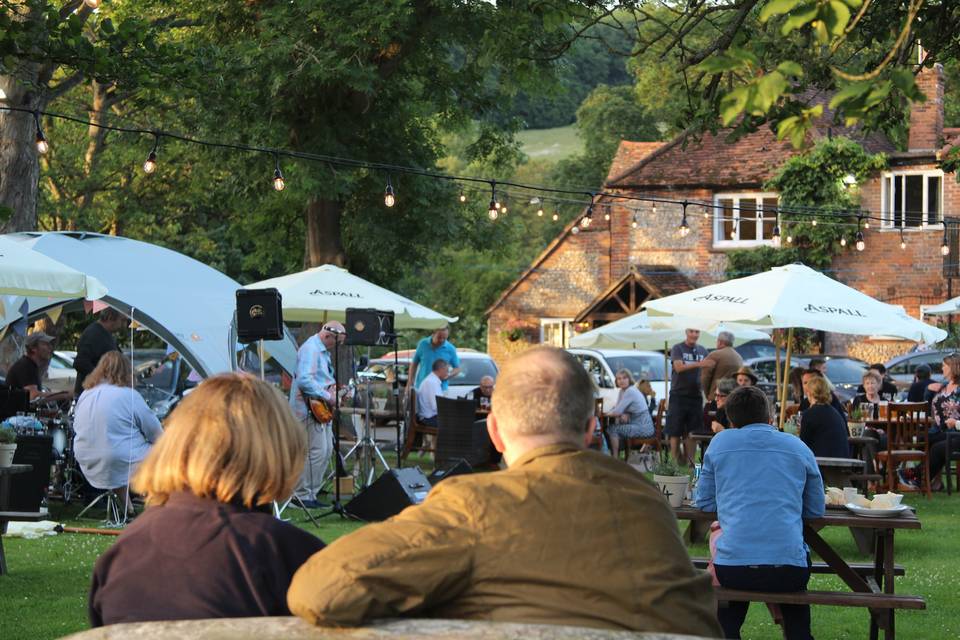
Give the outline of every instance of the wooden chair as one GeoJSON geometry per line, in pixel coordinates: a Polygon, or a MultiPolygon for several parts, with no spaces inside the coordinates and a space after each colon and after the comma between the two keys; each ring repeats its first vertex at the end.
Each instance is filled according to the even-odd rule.
{"type": "Polygon", "coordinates": [[[606,431],[606,419],[603,410],[603,398],[595,398],[594,405],[594,414],[597,420],[597,428],[595,429],[589,445],[591,448],[595,446],[602,451],[605,443],[609,446],[606,431]]]}
{"type": "Polygon", "coordinates": [[[405,420],[406,431],[405,442],[401,456],[401,460],[405,460],[411,451],[415,450],[423,452],[435,453],[435,445],[438,432],[437,428],[421,424],[417,421],[416,402],[416,392],[412,390],[408,398],[405,420]],[[420,445],[415,446],[416,434],[422,434],[423,438],[420,445]],[[428,445],[426,436],[431,436],[431,441],[428,445]]]}
{"type": "Polygon", "coordinates": [[[952,445],[951,440],[960,440],[960,435],[956,432],[947,431],[945,441],[946,452],[945,477],[945,483],[948,495],[952,495],[951,478],[954,473],[956,474],[958,491],[960,491],[960,450],[954,445],[952,445]]]}
{"type": "Polygon", "coordinates": [[[875,458],[878,465],[884,465],[886,469],[887,491],[896,492],[898,487],[896,470],[899,465],[905,462],[915,461],[921,463],[923,488],[928,498],[932,497],[929,466],[929,441],[928,437],[929,421],[925,414],[930,410],[928,404],[924,402],[915,403],[891,403],[888,409],[887,432],[887,450],[877,452],[875,458]]]}
{"type": "Polygon", "coordinates": [[[639,448],[648,445],[653,447],[657,453],[659,458],[662,460],[664,455],[663,436],[663,431],[664,417],[666,410],[666,400],[663,399],[659,401],[657,411],[653,419],[655,431],[654,436],[649,438],[625,438],[622,448],[626,460],[629,456],[631,448],[639,448]]]}

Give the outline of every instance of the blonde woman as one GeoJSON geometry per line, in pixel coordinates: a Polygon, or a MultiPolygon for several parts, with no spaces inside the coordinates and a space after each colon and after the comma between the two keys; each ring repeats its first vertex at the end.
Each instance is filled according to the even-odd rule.
{"type": "Polygon", "coordinates": [[[92,486],[101,489],[115,489],[126,487],[131,476],[162,433],[161,424],[140,395],[131,385],[131,364],[120,352],[112,351],[103,355],[94,369],[84,380],[82,393],[76,404],[74,420],[75,437],[74,442],[75,455],[83,473],[92,486]]]}
{"type": "Polygon", "coordinates": [[[148,508],[96,563],[88,608],[92,626],[135,621],[289,615],[285,594],[296,568],[324,546],[317,537],[271,516],[270,503],[290,496],[305,462],[306,435],[282,397],[271,386],[245,374],[225,374],[209,378],[188,395],[167,420],[166,431],[139,469],[131,487],[146,496],[148,508]]]}
{"type": "Polygon", "coordinates": [[[831,404],[833,396],[826,379],[821,376],[813,376],[805,382],[807,397],[811,406],[802,413],[799,437],[817,457],[849,458],[848,434],[845,419],[831,404]]]}

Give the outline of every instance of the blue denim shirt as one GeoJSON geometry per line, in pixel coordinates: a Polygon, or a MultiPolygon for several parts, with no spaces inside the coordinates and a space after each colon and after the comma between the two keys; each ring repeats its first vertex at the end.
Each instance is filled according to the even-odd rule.
{"type": "Polygon", "coordinates": [[[726,429],[713,438],[705,456],[695,494],[696,507],[704,511],[716,511],[723,532],[717,542],[715,563],[722,565],[778,565],[807,566],[808,550],[802,536],[802,520],[820,517],[824,514],[825,500],[823,482],[813,453],[798,437],[779,431],[767,424],[751,424],[739,429],[726,429]]]}
{"type": "Polygon", "coordinates": [[[296,369],[290,391],[289,401],[292,410],[297,419],[304,421],[308,414],[304,396],[320,397],[329,401],[333,399],[332,390],[335,380],[331,363],[330,354],[320,339],[318,334],[314,334],[302,344],[298,351],[296,369]]]}

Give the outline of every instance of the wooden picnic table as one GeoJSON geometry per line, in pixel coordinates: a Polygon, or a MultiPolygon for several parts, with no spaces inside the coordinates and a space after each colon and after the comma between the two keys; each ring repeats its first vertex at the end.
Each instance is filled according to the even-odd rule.
{"type": "MultiPolygon", "coordinates": [[[[876,596],[893,596],[895,592],[894,580],[897,570],[894,558],[894,533],[899,529],[916,530],[921,528],[921,524],[915,513],[909,511],[899,516],[874,518],[855,515],[845,509],[828,509],[823,517],[804,521],[803,536],[806,543],[847,586],[855,594],[872,594],[876,596]],[[876,540],[872,572],[865,574],[851,566],[818,532],[828,526],[836,526],[871,530],[876,540]]],[[[893,639],[895,630],[893,607],[871,608],[871,638],[876,638],[878,628],[884,629],[885,638],[893,639]]],[[[704,511],[689,506],[674,509],[677,519],[695,522],[714,522],[718,514],[704,511]]],[[[922,601],[915,598],[912,603],[906,603],[906,608],[923,608],[922,601]]],[[[829,603],[843,606],[858,606],[844,604],[839,597],[836,602],[829,603]]]]}
{"type": "Polygon", "coordinates": [[[851,486],[851,480],[854,475],[862,475],[865,464],[864,460],[852,458],[816,457],[816,461],[825,485],[841,487],[851,486]]]}

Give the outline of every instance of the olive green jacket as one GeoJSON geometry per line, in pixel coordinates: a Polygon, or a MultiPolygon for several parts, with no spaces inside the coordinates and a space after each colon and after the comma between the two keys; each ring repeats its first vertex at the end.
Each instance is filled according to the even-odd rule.
{"type": "Polygon", "coordinates": [[[382,523],[368,525],[341,538],[310,558],[295,574],[287,596],[290,611],[318,625],[357,625],[372,619],[408,614],[433,617],[555,624],[644,631],[659,631],[720,637],[710,576],[694,569],[679,535],[676,519],[659,491],[632,467],[606,456],[569,445],[550,445],[527,453],[505,471],[452,477],[435,487],[425,501],[382,523]]]}

